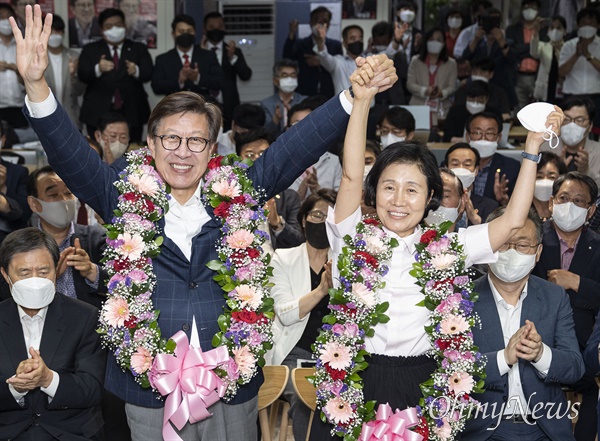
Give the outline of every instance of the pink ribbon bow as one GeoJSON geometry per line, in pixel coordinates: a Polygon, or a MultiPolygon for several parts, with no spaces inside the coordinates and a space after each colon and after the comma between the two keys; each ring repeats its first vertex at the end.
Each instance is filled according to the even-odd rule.
{"type": "Polygon", "coordinates": [[[171,425],[169,419],[180,431],[187,422],[194,423],[207,418],[212,415],[207,408],[217,402],[226,393],[227,386],[223,380],[214,373],[213,368],[229,360],[228,348],[222,346],[207,352],[202,352],[201,348],[190,347],[187,335],[180,330],[172,338],[177,345],[174,354],[159,354],[155,359],[152,369],[159,377],[154,382],[154,386],[163,396],[167,396],[165,404],[163,422],[163,440],[168,441],[182,441],[171,425]]]}
{"type": "Polygon", "coordinates": [[[377,411],[375,421],[364,423],[359,437],[359,441],[421,441],[423,436],[408,429],[419,424],[419,419],[415,408],[409,408],[405,410],[392,412],[392,408],[387,404],[380,404],[377,411]]]}

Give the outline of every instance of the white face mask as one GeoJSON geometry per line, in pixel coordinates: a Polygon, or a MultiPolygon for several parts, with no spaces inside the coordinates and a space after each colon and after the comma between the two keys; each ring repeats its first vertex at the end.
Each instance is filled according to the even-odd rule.
{"type": "Polygon", "coordinates": [[[547,179],[540,179],[535,182],[534,196],[537,200],[545,202],[549,201],[552,194],[552,190],[554,181],[547,179]]]}
{"type": "Polygon", "coordinates": [[[568,124],[561,127],[560,137],[565,145],[570,146],[574,146],[580,143],[584,139],[587,128],[582,127],[578,125],[574,122],[568,124]]]}
{"type": "Polygon", "coordinates": [[[522,279],[528,275],[534,267],[536,262],[536,253],[529,255],[522,255],[512,248],[506,251],[498,253],[498,261],[494,263],[490,263],[489,266],[494,275],[504,282],[510,283],[518,281],[522,279]]]}
{"type": "Polygon", "coordinates": [[[543,133],[543,139],[548,142],[550,147],[554,149],[558,146],[559,142],[558,135],[550,128],[546,126],[547,118],[554,110],[554,106],[552,104],[544,102],[538,102],[529,104],[521,109],[517,114],[517,117],[523,126],[523,127],[532,132],[543,133]]]}
{"type": "Polygon", "coordinates": [[[437,41],[428,41],[427,44],[427,51],[432,54],[439,54],[442,50],[444,46],[444,43],[437,41]]]}
{"type": "Polygon", "coordinates": [[[41,309],[49,305],[55,297],[55,286],[52,280],[38,277],[31,277],[13,283],[10,290],[14,301],[23,308],[32,309],[41,309]]]}
{"type": "Polygon", "coordinates": [[[411,23],[412,23],[415,18],[416,14],[411,10],[404,10],[400,12],[399,17],[402,22],[411,23]]]}
{"type": "Polygon", "coordinates": [[[446,221],[450,221],[454,223],[458,218],[460,204],[459,202],[459,206],[453,208],[449,207],[445,207],[441,205],[434,211],[430,211],[428,215],[424,220],[430,225],[438,225],[446,221]]]}
{"type": "Polygon", "coordinates": [[[386,135],[381,136],[381,141],[382,149],[386,148],[390,145],[399,142],[404,142],[406,138],[407,137],[399,137],[390,132],[386,135]]]}
{"type": "Polygon", "coordinates": [[[48,45],[49,47],[53,48],[57,48],[63,45],[63,36],[59,34],[51,34],[49,38],[48,45]]]}
{"type": "Polygon", "coordinates": [[[280,78],[279,81],[279,89],[284,93],[290,93],[295,91],[298,85],[298,81],[297,78],[288,77],[286,78],[280,78]]]}
{"type": "Polygon", "coordinates": [[[381,53],[386,51],[387,47],[388,46],[382,45],[374,45],[373,47],[373,51],[376,53],[381,53]]]}
{"type": "Polygon", "coordinates": [[[104,36],[109,43],[117,44],[124,40],[126,33],[125,27],[115,26],[107,30],[103,31],[104,36]]]}
{"type": "Polygon", "coordinates": [[[550,41],[555,42],[560,41],[563,39],[564,35],[564,31],[554,28],[556,29],[550,29],[548,32],[548,36],[550,40],[550,41]]]}
{"type": "Polygon", "coordinates": [[[57,228],[66,228],[74,219],[77,212],[77,199],[71,199],[63,201],[48,202],[35,198],[42,206],[42,211],[37,213],[45,221],[57,228]]]}
{"type": "Polygon", "coordinates": [[[466,189],[470,188],[473,183],[475,179],[475,173],[465,168],[455,168],[451,170],[454,172],[454,173],[460,180],[462,184],[464,189],[466,189]]]}
{"type": "Polygon", "coordinates": [[[466,103],[466,108],[470,114],[476,114],[484,111],[486,107],[486,103],[480,103],[475,101],[467,100],[466,103]]]}
{"type": "Polygon", "coordinates": [[[493,156],[496,152],[498,146],[497,141],[490,141],[483,139],[478,141],[471,140],[469,144],[479,152],[481,158],[487,158],[493,156]]]}
{"type": "Polygon", "coordinates": [[[111,152],[114,160],[118,159],[118,158],[122,157],[127,150],[128,146],[128,144],[121,143],[121,142],[117,140],[118,141],[111,142],[109,146],[111,152]]]}
{"type": "Polygon", "coordinates": [[[576,230],[583,226],[587,219],[587,215],[589,210],[578,206],[571,202],[560,204],[554,204],[552,210],[552,218],[557,226],[564,232],[571,232],[576,230]]]}
{"type": "Polygon", "coordinates": [[[471,81],[482,81],[486,83],[490,82],[489,81],[488,77],[476,75],[471,75],[471,81]]]}
{"type": "Polygon", "coordinates": [[[319,29],[318,25],[313,25],[311,28],[312,35],[316,38],[320,37],[319,36],[319,29]]]}
{"type": "Polygon", "coordinates": [[[462,25],[462,18],[458,17],[449,17],[447,21],[447,24],[449,28],[453,29],[457,29],[461,27],[462,25]]]}
{"type": "Polygon", "coordinates": [[[1,19],[0,22],[0,34],[5,35],[3,36],[8,36],[12,35],[12,29],[10,23],[8,19],[1,19]]]}
{"type": "Polygon", "coordinates": [[[584,39],[588,39],[592,38],[597,34],[597,30],[596,27],[592,26],[584,26],[578,29],[578,36],[584,39]]]}
{"type": "Polygon", "coordinates": [[[526,21],[530,21],[534,20],[537,16],[538,14],[538,10],[533,8],[527,8],[522,11],[522,16],[526,21]]]}

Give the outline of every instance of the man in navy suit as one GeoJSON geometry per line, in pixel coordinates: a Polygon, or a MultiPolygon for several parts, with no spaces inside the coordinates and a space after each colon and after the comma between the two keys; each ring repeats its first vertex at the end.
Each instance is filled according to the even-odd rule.
{"type": "Polygon", "coordinates": [[[123,12],[117,9],[107,8],[100,14],[99,21],[103,34],[103,39],[86,45],[80,55],[78,65],[78,76],[87,86],[80,112],[80,121],[87,125],[88,134],[92,135],[95,131],[100,117],[110,111],[116,111],[124,114],[129,124],[131,141],[141,142],[142,129],[150,113],[150,108],[143,84],[152,78],[152,59],[145,44],[134,42],[125,38],[125,21],[123,12]]]}
{"type": "Polygon", "coordinates": [[[194,44],[196,34],[195,21],[191,16],[183,14],[175,17],[172,22],[172,36],[175,42],[175,48],[157,57],[152,77],[152,88],[155,94],[165,95],[184,90],[193,91],[207,98],[211,96],[211,90],[218,91],[224,87],[224,74],[214,52],[200,48],[194,44]]]}
{"type": "MultiPolygon", "coordinates": [[[[164,237],[161,253],[153,262],[157,282],[153,296],[154,307],[160,311],[159,327],[166,338],[182,330],[205,351],[210,350],[213,336],[219,330],[217,319],[226,303],[223,294],[206,263],[218,257],[215,245],[220,236],[220,224],[210,207],[205,207],[202,202],[200,181],[206,170],[211,150],[215,148],[221,117],[218,107],[192,92],[180,92],[166,97],[155,108],[148,122],[148,146],[155,160],[157,171],[171,188],[170,209],[158,225],[164,237]],[[161,136],[167,134],[180,137],[179,147],[166,149],[161,136]],[[189,145],[190,137],[202,138],[203,145],[189,145]]],[[[27,8],[28,23],[25,41],[15,23],[11,22],[18,47],[20,71],[27,91],[26,112],[46,149],[49,161],[71,190],[104,218],[110,218],[119,194],[113,183],[117,178],[117,170],[101,161],[90,149],[85,139],[78,133],[52,95],[42,75],[48,63],[45,50],[48,38],[47,21],[42,29],[41,9],[36,5],[33,19],[31,9],[27,8]]],[[[255,186],[264,190],[264,201],[284,190],[308,167],[315,162],[343,132],[348,121],[347,109],[351,106],[352,97],[345,91],[286,132],[246,172],[255,186]]],[[[187,439],[256,441],[257,396],[263,377],[260,371],[249,383],[239,388],[236,397],[226,404],[219,402],[209,408],[212,417],[193,425],[187,424],[180,433],[187,439]]],[[[106,388],[125,400],[129,422],[134,440],[161,440],[163,405],[149,389],[142,389],[129,372],[123,372],[111,356],[107,369],[106,388]]],[[[397,79],[391,61],[383,56],[367,60],[376,68],[370,86],[385,90],[397,79]]]]}
{"type": "MultiPolygon", "coordinates": [[[[285,42],[283,50],[283,58],[295,60],[299,63],[298,85],[297,92],[305,96],[322,95],[330,99],[334,94],[334,89],[331,75],[321,66],[317,53],[313,50],[317,44],[314,36],[318,33],[318,27],[324,27],[328,30],[331,19],[331,12],[325,7],[321,6],[311,11],[310,18],[310,23],[312,34],[305,38],[298,40],[296,34],[298,26],[297,20],[291,21],[289,35],[285,42]]],[[[341,41],[325,38],[325,44],[327,51],[330,55],[343,55],[341,41]]]]}
{"type": "MultiPolygon", "coordinates": [[[[570,412],[574,403],[567,403],[561,385],[575,383],[584,373],[583,361],[577,346],[571,307],[564,289],[530,274],[542,250],[542,224],[536,212],[531,209],[524,226],[499,249],[498,262],[489,265],[488,275],[476,281],[475,290],[480,296],[474,307],[481,320],[481,327],[473,327],[474,343],[487,358],[485,393],[472,395],[482,403],[467,424],[462,437],[463,441],[501,440],[516,439],[531,440],[574,441],[570,412]]],[[[506,208],[500,207],[488,218],[489,222],[502,214],[506,208]]]]}

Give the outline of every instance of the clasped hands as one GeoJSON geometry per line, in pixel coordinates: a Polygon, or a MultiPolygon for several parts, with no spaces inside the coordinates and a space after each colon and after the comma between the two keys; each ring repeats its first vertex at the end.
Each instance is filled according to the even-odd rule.
{"type": "Polygon", "coordinates": [[[39,352],[30,346],[29,351],[32,357],[20,362],[14,376],[7,379],[6,382],[14,387],[15,390],[20,393],[24,393],[39,387],[49,387],[53,377],[53,373],[46,365],[39,352]]]}
{"type": "Polygon", "coordinates": [[[520,359],[526,360],[535,363],[539,361],[543,354],[543,347],[541,335],[537,331],[533,322],[526,320],[524,325],[511,337],[504,351],[504,356],[507,363],[510,366],[514,365],[520,359]]]}
{"type": "Polygon", "coordinates": [[[397,81],[398,77],[393,62],[384,53],[367,57],[357,57],[355,61],[358,68],[352,74],[350,78],[355,100],[371,100],[375,95],[388,89],[397,81]]]}

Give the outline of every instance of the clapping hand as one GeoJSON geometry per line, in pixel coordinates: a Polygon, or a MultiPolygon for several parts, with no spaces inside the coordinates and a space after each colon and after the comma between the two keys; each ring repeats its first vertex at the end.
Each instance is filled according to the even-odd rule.
{"type": "Polygon", "coordinates": [[[106,59],[106,55],[102,54],[98,63],[98,65],[100,72],[104,73],[109,72],[115,69],[115,65],[113,61],[111,60],[106,59]]]}
{"type": "Polygon", "coordinates": [[[525,331],[521,337],[521,341],[516,346],[516,353],[517,357],[534,363],[539,361],[543,354],[543,350],[542,337],[537,331],[533,322],[526,320],[525,331]]]}
{"type": "Polygon", "coordinates": [[[137,65],[133,62],[129,60],[125,60],[128,75],[133,76],[135,76],[137,69],[137,65]]]}
{"type": "Polygon", "coordinates": [[[92,262],[87,252],[81,247],[79,238],[75,238],[73,247],[67,248],[72,251],[66,255],[66,264],[71,267],[80,272],[81,276],[87,279],[91,282],[95,282],[98,274],[98,266],[92,262]]]}
{"type": "Polygon", "coordinates": [[[13,377],[8,378],[6,382],[13,385],[16,391],[21,393],[35,389],[39,387],[48,387],[52,381],[53,375],[52,371],[47,367],[39,352],[30,346],[29,351],[32,357],[20,362],[17,368],[16,373],[13,377]]]}

